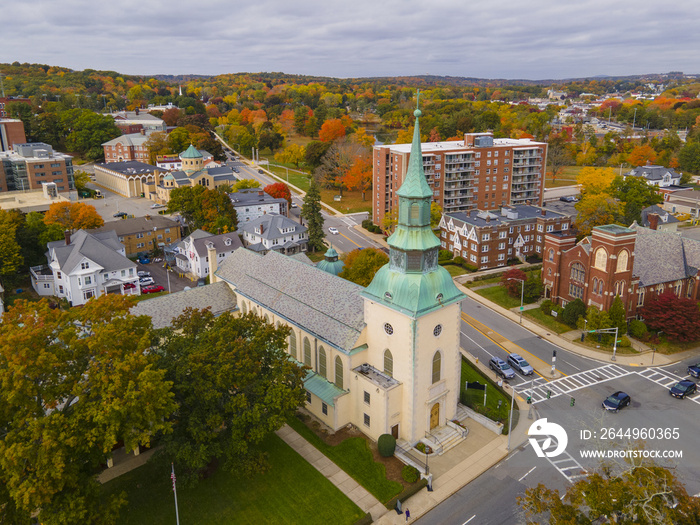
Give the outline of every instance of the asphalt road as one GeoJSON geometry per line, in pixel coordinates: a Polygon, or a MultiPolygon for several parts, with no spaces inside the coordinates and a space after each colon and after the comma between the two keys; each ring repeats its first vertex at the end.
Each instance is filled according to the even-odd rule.
{"type": "MultiPolygon", "coordinates": [[[[525,523],[524,517],[516,501],[527,489],[541,483],[562,493],[584,473],[596,467],[601,459],[581,456],[586,453],[612,454],[635,442],[634,433],[644,429],[677,430],[677,438],[646,438],[646,450],[664,453],[670,451],[683,453],[683,458],[657,458],[656,462],[671,469],[683,483],[690,494],[700,494],[700,457],[697,453],[697,436],[700,431],[700,395],[679,401],[669,395],[669,387],[681,378],[688,378],[686,371],[688,365],[700,362],[699,356],[660,369],[616,366],[619,376],[606,381],[582,383],[574,391],[542,400],[533,406],[530,420],[526,410],[520,416],[520,433],[514,434],[511,454],[416,522],[422,524],[473,525],[480,524],[507,525],[525,523]],[[538,457],[526,438],[518,436],[540,417],[564,427],[568,437],[568,444],[563,455],[550,459],[538,457]],[[629,393],[632,405],[615,414],[602,410],[601,403],[606,397],[619,390],[629,393]]],[[[517,344],[519,353],[538,368],[547,371],[551,363],[552,350],[556,347],[536,336],[519,325],[467,298],[463,304],[462,347],[481,361],[495,355],[505,358],[508,354],[503,345],[517,344]]],[[[600,371],[611,365],[608,360],[595,361],[557,347],[557,369],[568,376],[604,377],[600,371]]],[[[530,379],[518,375],[508,382],[524,395],[528,390],[530,379]]],[[[610,458],[619,466],[625,464],[622,458],[610,458]]],[[[545,374],[538,381],[543,383],[550,378],[545,374]]]]}

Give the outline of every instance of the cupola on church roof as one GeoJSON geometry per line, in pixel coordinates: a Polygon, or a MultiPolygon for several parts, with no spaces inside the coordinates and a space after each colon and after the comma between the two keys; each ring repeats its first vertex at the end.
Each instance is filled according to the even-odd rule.
{"type": "Polygon", "coordinates": [[[399,199],[399,212],[396,230],[388,239],[390,250],[390,262],[379,270],[370,284],[363,293],[364,297],[413,316],[419,316],[456,301],[460,301],[465,297],[455,286],[448,271],[438,265],[438,253],[440,242],[431,229],[430,220],[430,210],[432,194],[423,170],[419,120],[422,112],[417,108],[414,113],[415,117],[415,125],[408,170],[404,182],[397,192],[399,199]]]}

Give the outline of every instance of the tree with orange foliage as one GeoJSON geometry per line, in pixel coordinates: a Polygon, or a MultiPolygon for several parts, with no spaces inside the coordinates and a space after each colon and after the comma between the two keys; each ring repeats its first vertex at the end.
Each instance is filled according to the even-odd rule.
{"type": "Polygon", "coordinates": [[[636,146],[630,153],[628,157],[628,162],[633,166],[645,166],[647,163],[652,164],[657,160],[657,152],[648,144],[643,144],[645,145],[636,146]]]}
{"type": "Polygon", "coordinates": [[[362,197],[363,201],[366,200],[366,192],[372,188],[372,166],[370,158],[364,155],[359,157],[346,172],[343,178],[344,185],[351,191],[356,189],[362,192],[362,197]]]}
{"type": "Polygon", "coordinates": [[[161,118],[168,126],[173,127],[177,125],[177,122],[182,115],[180,109],[176,108],[166,109],[161,118]]]}
{"type": "Polygon", "coordinates": [[[280,198],[285,199],[291,206],[291,193],[289,187],[285,184],[281,182],[277,182],[266,186],[263,191],[269,195],[274,198],[280,198]]]}
{"type": "Polygon", "coordinates": [[[441,140],[439,131],[437,127],[434,127],[430,132],[429,138],[428,142],[438,142],[441,140]]]}
{"type": "Polygon", "coordinates": [[[104,225],[104,220],[97,212],[94,206],[78,202],[59,202],[51,205],[44,217],[45,225],[58,224],[65,230],[73,230],[97,228],[104,225]]]}
{"type": "Polygon", "coordinates": [[[323,123],[319,132],[319,139],[324,142],[331,142],[346,135],[346,129],[341,119],[329,119],[323,123]]]}

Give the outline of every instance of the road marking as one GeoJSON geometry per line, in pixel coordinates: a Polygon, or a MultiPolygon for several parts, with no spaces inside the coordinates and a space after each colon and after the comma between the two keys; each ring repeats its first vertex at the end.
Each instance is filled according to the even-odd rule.
{"type": "Polygon", "coordinates": [[[361,247],[360,245],[342,233],[340,231],[339,234],[340,235],[348,240],[354,244],[359,247],[361,247]]]}
{"type": "Polygon", "coordinates": [[[533,471],[537,468],[536,466],[531,469],[517,481],[520,482],[526,477],[533,471]]]}
{"type": "MultiPolygon", "coordinates": [[[[665,388],[668,389],[677,382],[682,380],[685,378],[666,370],[658,368],[647,368],[647,369],[635,373],[656,383],[665,388]]],[[[688,399],[700,405],[700,395],[694,393],[693,397],[686,396],[688,399]]]]}
{"type": "Polygon", "coordinates": [[[581,369],[572,364],[567,361],[564,361],[562,358],[562,362],[563,362],[569,366],[570,366],[575,369],[580,371],[581,369]]]}
{"type": "Polygon", "coordinates": [[[558,379],[547,382],[543,382],[538,379],[533,385],[533,389],[528,385],[518,391],[532,396],[532,402],[536,403],[563,395],[569,394],[578,390],[590,387],[590,386],[622,377],[633,374],[635,372],[628,371],[616,365],[611,364],[558,379]],[[547,391],[550,391],[550,398],[547,397],[547,391]]]}
{"type": "Polygon", "coordinates": [[[480,348],[491,357],[495,357],[493,355],[489,352],[482,346],[473,339],[470,336],[463,332],[460,333],[469,339],[476,345],[480,348]]]}
{"type": "MultiPolygon", "coordinates": [[[[506,347],[487,334],[495,334],[504,340],[502,341],[509,343],[519,349],[522,353],[526,354],[539,361],[548,369],[551,368],[551,363],[547,363],[540,358],[531,353],[515,343],[502,336],[497,332],[489,328],[489,327],[470,316],[466,314],[462,313],[462,319],[476,330],[500,347],[509,354],[513,353],[505,348],[506,347]],[[488,330],[488,333],[477,326],[478,324],[488,330]],[[467,317],[473,321],[474,322],[470,322],[467,317]]],[[[535,369],[536,374],[543,378],[545,377],[535,369]]],[[[559,372],[563,375],[566,376],[563,372],[559,372]]]]}
{"type": "Polygon", "coordinates": [[[463,525],[466,525],[473,520],[476,516],[477,515],[473,515],[473,516],[466,521],[465,521],[463,525]]]}
{"type": "MultiPolygon", "coordinates": [[[[566,450],[560,455],[556,457],[559,458],[555,461],[546,456],[545,457],[550,464],[556,469],[571,483],[577,478],[587,477],[587,470],[566,450]],[[568,473],[573,470],[579,472],[576,474],[570,474],[568,473]]],[[[542,446],[548,438],[535,438],[539,445],[542,446]]]]}

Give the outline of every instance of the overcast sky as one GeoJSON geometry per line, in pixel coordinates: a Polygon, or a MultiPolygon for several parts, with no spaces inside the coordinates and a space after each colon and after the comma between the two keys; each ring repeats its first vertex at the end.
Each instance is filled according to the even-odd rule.
{"type": "Polygon", "coordinates": [[[179,0],[29,0],[0,0],[0,62],[46,63],[80,70],[88,68],[114,70],[127,74],[212,74],[270,71],[339,77],[393,76],[429,74],[486,78],[535,79],[670,72],[700,73],[700,1],[600,0],[352,0],[340,2],[335,0],[251,0],[247,2],[216,0],[183,1],[179,0]]]}

